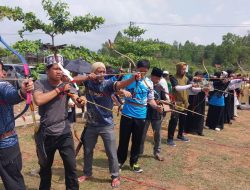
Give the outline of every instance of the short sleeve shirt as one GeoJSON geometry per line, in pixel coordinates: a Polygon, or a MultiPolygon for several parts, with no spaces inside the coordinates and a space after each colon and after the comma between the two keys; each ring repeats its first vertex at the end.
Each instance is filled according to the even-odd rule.
{"type": "MultiPolygon", "coordinates": [[[[147,104],[148,100],[150,100],[154,99],[154,95],[153,84],[151,80],[148,78],[146,77],[138,81],[135,81],[125,88],[125,90],[129,91],[132,95],[132,98],[125,98],[125,103],[123,107],[122,113],[128,116],[140,119],[144,119],[146,118],[147,110],[147,104]]],[[[126,80],[132,77],[132,75],[127,75],[123,77],[123,80],[126,80]]]]}
{"type": "MultiPolygon", "coordinates": [[[[43,105],[39,106],[38,110],[40,117],[40,126],[45,128],[45,133],[46,135],[57,136],[71,132],[70,128],[70,124],[67,118],[68,116],[68,108],[67,110],[68,105],[68,101],[69,99],[66,94],[64,95],[59,95],[47,103],[43,105]]],[[[55,89],[56,87],[57,86],[53,86],[47,81],[49,80],[43,80],[39,81],[35,81],[35,87],[34,92],[39,91],[45,93],[46,93],[55,89]]]]}

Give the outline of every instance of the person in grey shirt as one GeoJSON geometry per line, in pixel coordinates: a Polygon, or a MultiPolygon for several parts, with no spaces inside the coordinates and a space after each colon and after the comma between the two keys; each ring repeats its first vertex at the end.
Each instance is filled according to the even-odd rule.
{"type": "Polygon", "coordinates": [[[113,116],[112,112],[113,106],[113,102],[111,96],[114,92],[116,92],[122,88],[124,88],[136,80],[139,80],[142,74],[138,73],[134,74],[130,79],[122,81],[118,81],[106,80],[104,78],[106,72],[106,68],[104,64],[100,62],[97,62],[92,65],[92,73],[86,76],[75,77],[74,80],[78,82],[83,82],[85,87],[87,103],[86,124],[85,130],[82,134],[82,141],[84,145],[84,161],[83,176],[79,176],[79,181],[83,182],[91,177],[92,175],[93,150],[97,142],[98,136],[102,138],[109,163],[109,168],[111,175],[111,185],[113,188],[120,186],[119,169],[117,156],[116,149],[116,141],[115,137],[113,116]]]}
{"type": "MultiPolygon", "coordinates": [[[[44,150],[46,155],[46,159],[42,161],[38,156],[40,168],[39,174],[41,179],[39,189],[44,190],[49,190],[51,187],[51,179],[52,175],[51,168],[56,150],[58,150],[61,157],[63,161],[65,172],[65,179],[66,189],[74,190],[78,190],[79,186],[77,177],[76,166],[75,153],[73,139],[72,134],[70,128],[70,124],[67,118],[68,117],[68,113],[67,109],[69,97],[68,96],[68,92],[73,90],[69,83],[62,83],[61,79],[62,77],[62,71],[59,66],[60,62],[59,63],[54,59],[52,58],[47,60],[47,80],[40,81],[36,81],[33,95],[35,104],[39,107],[40,123],[40,127],[38,133],[41,133],[43,138],[39,138],[43,142],[44,150]]],[[[70,98],[79,106],[80,103],[84,103],[79,99],[78,95],[71,95],[70,98]]]]}

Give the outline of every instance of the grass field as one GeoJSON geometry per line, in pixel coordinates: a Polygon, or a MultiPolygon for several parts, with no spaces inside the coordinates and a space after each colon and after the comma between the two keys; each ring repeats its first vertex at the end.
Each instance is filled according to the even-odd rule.
{"type": "MultiPolygon", "coordinates": [[[[162,155],[164,155],[166,161],[160,162],[155,160],[152,155],[152,132],[150,129],[145,145],[145,155],[142,156],[139,162],[144,171],[142,174],[136,174],[131,171],[128,166],[128,162],[126,162],[124,169],[121,174],[122,179],[121,186],[117,189],[128,190],[165,190],[169,189],[180,190],[200,189],[215,190],[250,190],[250,122],[249,111],[240,111],[237,120],[231,125],[225,125],[225,129],[220,132],[204,129],[205,137],[189,136],[192,141],[188,143],[178,142],[176,147],[170,147],[166,145],[166,138],[167,134],[166,127],[166,120],[163,125],[162,155]]],[[[32,127],[27,127],[17,129],[19,136],[23,160],[23,172],[26,184],[28,190],[38,189],[39,181],[39,177],[36,173],[38,166],[34,142],[32,137],[33,133],[32,127]]],[[[112,189],[110,185],[110,177],[108,169],[108,164],[102,141],[100,138],[95,149],[93,178],[86,182],[80,184],[80,189],[97,190],[105,190],[112,189]]],[[[64,180],[64,169],[60,158],[57,152],[53,167],[52,189],[58,190],[65,189],[64,180]]],[[[77,158],[77,167],[79,176],[82,175],[83,156],[82,149],[77,158]]],[[[80,122],[75,125],[79,133],[80,133],[84,125],[80,122]]],[[[117,124],[119,123],[119,118],[115,118],[117,124]]],[[[116,124],[116,129],[117,135],[119,128],[116,124]]],[[[0,182],[0,189],[4,188],[0,182]]]]}

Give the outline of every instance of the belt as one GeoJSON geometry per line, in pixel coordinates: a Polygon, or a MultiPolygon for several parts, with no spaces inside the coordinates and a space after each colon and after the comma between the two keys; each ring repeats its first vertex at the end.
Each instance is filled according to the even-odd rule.
{"type": "Polygon", "coordinates": [[[0,105],[6,105],[6,102],[2,100],[0,100],[0,105]]]}
{"type": "Polygon", "coordinates": [[[10,130],[12,131],[8,131],[0,135],[0,140],[2,140],[6,138],[15,134],[16,134],[15,130],[10,130]]]}
{"type": "Polygon", "coordinates": [[[137,103],[128,101],[124,102],[127,103],[128,103],[128,104],[140,107],[146,107],[147,105],[137,103]]]}

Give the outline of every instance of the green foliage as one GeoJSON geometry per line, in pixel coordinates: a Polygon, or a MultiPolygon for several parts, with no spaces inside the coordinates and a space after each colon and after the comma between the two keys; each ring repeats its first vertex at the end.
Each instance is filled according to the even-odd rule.
{"type": "Polygon", "coordinates": [[[4,57],[7,56],[11,54],[11,52],[4,48],[1,48],[0,46],[0,57],[4,57]]]}
{"type": "Polygon", "coordinates": [[[99,55],[96,53],[91,51],[86,48],[82,47],[83,46],[78,47],[71,45],[72,46],[67,46],[63,49],[59,50],[59,53],[63,55],[65,59],[73,60],[76,59],[82,58],[88,62],[92,63],[96,61],[101,61],[102,59],[101,55],[99,55]]]}
{"type": "Polygon", "coordinates": [[[46,67],[44,63],[40,63],[36,65],[35,69],[31,70],[31,77],[35,80],[39,79],[38,78],[38,75],[41,74],[45,73],[46,69],[46,67]]]}
{"type": "Polygon", "coordinates": [[[140,36],[146,32],[146,30],[141,28],[138,26],[131,25],[126,29],[124,29],[123,33],[124,31],[124,35],[125,34],[130,38],[133,40],[135,40],[135,39],[140,37],[140,36]]]}
{"type": "MultiPolygon", "coordinates": [[[[230,68],[236,70],[239,68],[237,62],[247,70],[250,68],[250,33],[246,36],[242,37],[229,33],[223,36],[223,41],[221,45],[217,45],[213,43],[209,45],[197,45],[187,40],[184,44],[178,43],[176,40],[172,45],[158,40],[149,39],[145,40],[141,39],[133,40],[125,36],[119,31],[115,38],[113,48],[135,60],[136,61],[140,59],[146,59],[150,60],[152,67],[155,66],[174,73],[175,71],[175,64],[180,61],[188,62],[191,74],[198,70],[205,71],[202,64],[203,60],[206,67],[209,73],[214,73],[217,69],[214,65],[222,65],[221,69],[226,69],[230,68]]],[[[104,43],[102,49],[98,51],[102,56],[104,61],[116,67],[123,66],[128,67],[129,60],[115,53],[108,47],[108,42],[104,43]]]]}
{"type": "Polygon", "coordinates": [[[42,44],[40,40],[33,41],[27,40],[21,40],[23,41],[19,41],[14,44],[13,47],[15,49],[22,54],[25,55],[28,53],[36,54],[40,51],[42,44]]]}
{"type": "Polygon", "coordinates": [[[5,18],[5,17],[10,20],[15,20],[13,21],[22,20],[24,16],[24,15],[21,8],[20,7],[10,8],[6,6],[0,6],[0,20],[5,18]]]}
{"type": "Polygon", "coordinates": [[[22,8],[17,8],[13,9],[6,7],[0,7],[0,14],[2,18],[6,17],[13,20],[19,20],[24,24],[23,28],[18,32],[22,38],[24,32],[27,31],[32,32],[36,30],[40,30],[47,34],[51,37],[52,41],[52,45],[54,45],[54,37],[59,34],[64,34],[67,32],[89,32],[93,29],[97,29],[100,25],[104,23],[104,19],[101,17],[93,16],[89,14],[82,16],[71,16],[68,10],[68,4],[60,1],[60,0],[54,3],[52,0],[42,0],[42,6],[47,15],[49,22],[44,22],[37,17],[33,12],[23,13],[22,8]]]}

